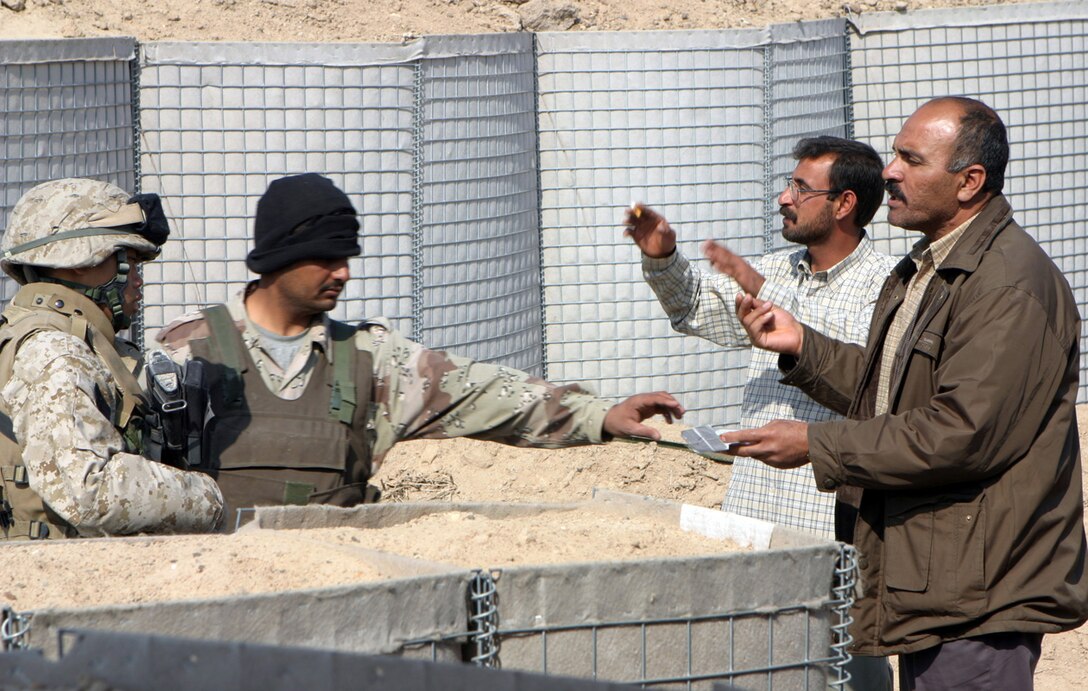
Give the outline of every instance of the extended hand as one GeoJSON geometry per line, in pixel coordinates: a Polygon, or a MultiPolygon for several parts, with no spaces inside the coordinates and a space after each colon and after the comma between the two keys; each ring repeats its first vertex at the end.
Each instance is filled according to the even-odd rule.
{"type": "Polygon", "coordinates": [[[676,244],[676,234],[663,216],[653,210],[638,203],[626,211],[624,221],[626,227],[624,235],[633,239],[636,244],[645,255],[655,258],[662,258],[668,256],[674,252],[676,244]]]}
{"type": "Polygon", "coordinates": [[[763,276],[758,272],[743,258],[735,254],[724,246],[708,239],[703,243],[702,248],[704,255],[710,262],[714,269],[733,278],[747,294],[757,295],[765,280],[763,276]]]}
{"type": "Polygon", "coordinates": [[[760,428],[730,432],[721,435],[721,440],[728,443],[739,442],[729,451],[735,455],[754,458],[776,468],[785,469],[800,467],[810,462],[808,456],[807,423],[779,420],[775,420],[760,428]]]}
{"type": "Polygon", "coordinates": [[[803,337],[803,330],[800,324],[787,312],[767,301],[762,301],[745,292],[736,296],[736,312],[753,345],[769,351],[796,356],[800,355],[803,337]]]}
{"type": "Polygon", "coordinates": [[[606,434],[616,437],[628,437],[637,436],[660,440],[660,431],[640,423],[647,418],[660,414],[671,424],[673,418],[680,419],[685,411],[680,403],[668,392],[654,392],[631,396],[610,409],[604,419],[603,430],[606,434]]]}

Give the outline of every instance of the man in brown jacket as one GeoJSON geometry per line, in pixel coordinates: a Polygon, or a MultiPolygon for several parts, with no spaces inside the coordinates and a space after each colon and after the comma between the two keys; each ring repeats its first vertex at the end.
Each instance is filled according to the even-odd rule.
{"type": "Polygon", "coordinates": [[[1030,689],[1043,634],[1076,628],[1088,619],[1080,456],[1075,411],[1079,372],[1080,319],[1071,290],[1056,266],[1016,222],[1001,190],[1009,151],[1004,124],[993,110],[976,100],[944,97],[926,103],[908,119],[893,143],[895,158],[885,169],[890,223],[925,235],[891,273],[878,300],[867,347],[837,342],[795,321],[787,312],[747,295],[738,296],[737,309],[755,345],[778,352],[783,379],[850,419],[816,424],[781,421],[722,437],[744,444],[737,452],[785,469],[810,463],[818,486],[839,493],[837,531],[858,548],[864,591],[854,610],[855,649],[866,654],[899,654],[902,689],[1030,689]]]}

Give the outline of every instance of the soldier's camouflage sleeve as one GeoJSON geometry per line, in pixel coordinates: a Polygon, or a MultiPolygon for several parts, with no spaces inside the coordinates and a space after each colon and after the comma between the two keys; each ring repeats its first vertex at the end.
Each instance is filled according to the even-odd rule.
{"type": "Polygon", "coordinates": [[[85,536],[158,532],[193,532],[215,530],[222,518],[222,495],[211,477],[198,473],[181,471],[124,451],[121,435],[106,416],[120,404],[108,371],[85,342],[63,332],[41,331],[29,336],[16,353],[12,377],[0,392],[11,410],[14,430],[21,447],[31,486],[48,505],[85,536]]]}
{"type": "Polygon", "coordinates": [[[411,439],[465,436],[520,446],[558,447],[601,442],[604,417],[614,403],[599,398],[577,385],[559,386],[512,368],[476,362],[440,351],[429,350],[389,328],[384,320],[375,320],[363,326],[357,334],[357,346],[372,352],[374,360],[375,398],[373,462],[375,471],[394,443],[411,439]]]}

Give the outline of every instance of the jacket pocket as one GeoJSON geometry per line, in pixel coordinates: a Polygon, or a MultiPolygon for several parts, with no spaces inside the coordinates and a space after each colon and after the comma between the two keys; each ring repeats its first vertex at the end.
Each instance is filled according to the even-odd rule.
{"type": "Polygon", "coordinates": [[[898,497],[889,497],[886,502],[885,515],[885,549],[886,553],[884,581],[888,589],[916,592],[924,592],[928,587],[932,548],[934,516],[932,498],[898,497]]]}
{"type": "Polygon", "coordinates": [[[977,616],[983,611],[985,604],[985,525],[984,494],[972,494],[889,498],[886,504],[884,581],[891,609],[901,614],[915,614],[922,612],[932,615],[977,616]]]}
{"type": "Polygon", "coordinates": [[[914,345],[914,351],[923,355],[935,361],[940,352],[943,341],[942,335],[933,331],[925,330],[914,345]]]}

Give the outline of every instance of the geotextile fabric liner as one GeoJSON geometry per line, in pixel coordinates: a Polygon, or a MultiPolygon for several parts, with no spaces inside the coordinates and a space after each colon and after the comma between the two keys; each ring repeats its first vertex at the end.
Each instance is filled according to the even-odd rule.
{"type": "MultiPolygon", "coordinates": [[[[628,682],[679,675],[732,673],[748,683],[775,681],[775,688],[798,688],[828,681],[832,618],[828,602],[840,549],[836,543],[775,527],[770,549],[705,556],[509,567],[494,574],[497,591],[499,655],[503,668],[628,682]],[[771,665],[784,665],[785,669],[765,671],[771,665]]],[[[53,654],[60,629],[99,629],[228,641],[323,648],[339,651],[459,659],[460,643],[469,637],[472,608],[468,595],[472,575],[458,568],[360,549],[360,558],[396,563],[404,578],[306,591],[84,609],[44,610],[32,613],[29,644],[53,654]]],[[[402,523],[428,513],[455,511],[495,518],[569,510],[599,514],[602,521],[634,511],[679,528],[680,504],[604,492],[598,499],[574,504],[380,504],[348,509],[315,506],[258,510],[255,523],[244,530],[293,530],[293,539],[305,540],[306,529],[350,526],[375,528],[402,523]]]]}

